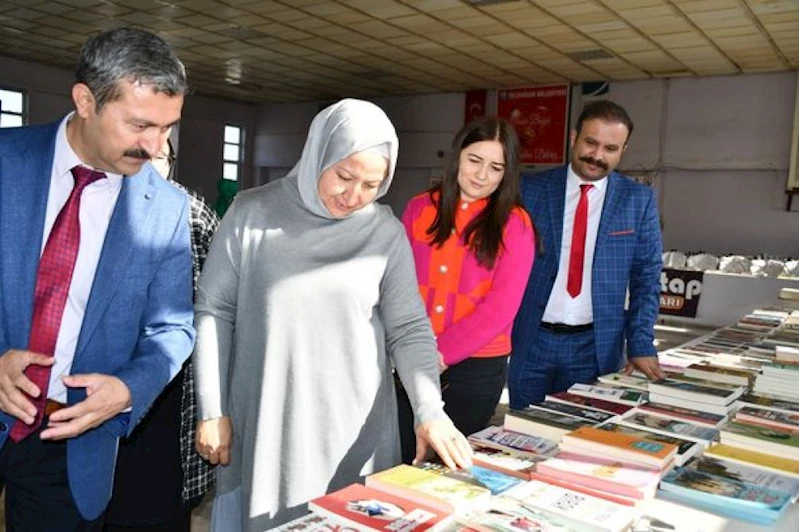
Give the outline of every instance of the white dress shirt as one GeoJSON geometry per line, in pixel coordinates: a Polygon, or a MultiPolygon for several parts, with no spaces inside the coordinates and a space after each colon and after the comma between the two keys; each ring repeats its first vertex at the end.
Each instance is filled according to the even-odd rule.
{"type": "MultiPolygon", "coordinates": [[[[69,374],[90,293],[109,223],[121,189],[122,175],[106,173],[108,179],[101,179],[87,186],[82,192],[79,216],[81,232],[79,249],[55,349],[55,363],[52,367],[47,398],[66,404],[66,388],[62,381],[62,377],[69,374]]],[[[66,125],[73,115],[71,114],[62,121],[57,132],[42,244],[42,253],[57,216],[65,204],[74,186],[74,180],[70,169],[77,165],[90,166],[83,163],[69,144],[66,134],[66,125]]]]}
{"type": "Polygon", "coordinates": [[[592,267],[597,235],[607,187],[607,177],[594,182],[582,180],[573,170],[570,163],[567,172],[563,227],[558,273],[543,316],[543,322],[577,325],[593,323],[592,298],[592,267]],[[572,298],[567,291],[567,285],[572,236],[575,214],[581,194],[580,184],[590,184],[594,186],[588,192],[588,211],[587,228],[584,255],[582,288],[578,297],[572,298]]]}

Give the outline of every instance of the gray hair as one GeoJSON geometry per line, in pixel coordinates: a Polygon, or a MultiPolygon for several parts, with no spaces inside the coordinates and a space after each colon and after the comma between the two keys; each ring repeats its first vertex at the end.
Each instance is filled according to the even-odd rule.
{"type": "Polygon", "coordinates": [[[169,96],[184,95],[188,90],[184,66],[167,42],[153,33],[138,28],[122,27],[103,32],[87,40],[82,48],[76,73],[76,82],[88,85],[96,101],[96,111],[99,112],[105,104],[116,100],[120,95],[120,81],[127,81],[151,85],[155,93],[163,93],[169,96]]]}

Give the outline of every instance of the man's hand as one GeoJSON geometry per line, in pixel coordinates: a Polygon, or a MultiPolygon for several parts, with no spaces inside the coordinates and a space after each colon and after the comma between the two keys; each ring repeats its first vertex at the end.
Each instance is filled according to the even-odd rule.
{"type": "Polygon", "coordinates": [[[75,437],[92,428],[96,427],[131,406],[131,395],[129,390],[122,380],[114,376],[101,374],[68,375],[62,378],[66,386],[72,388],[85,388],[87,396],[85,400],[57,411],[49,417],[47,428],[41,432],[40,437],[44,440],[60,440],[75,437]]]}
{"type": "Polygon", "coordinates": [[[417,453],[412,463],[425,460],[429,447],[432,447],[447,467],[452,469],[461,468],[465,469],[472,466],[472,449],[464,435],[458,431],[449,418],[430,421],[422,424],[416,429],[416,439],[417,453]]]}
{"type": "Polygon", "coordinates": [[[633,370],[637,370],[646,375],[649,380],[654,381],[664,379],[666,376],[662,369],[660,368],[658,358],[657,356],[640,356],[638,357],[628,357],[628,361],[623,372],[626,374],[630,374],[633,370]]]}
{"type": "Polygon", "coordinates": [[[25,376],[24,371],[29,365],[50,366],[54,364],[54,357],[29,351],[12,349],[5,352],[0,358],[0,410],[29,425],[34,421],[37,409],[25,394],[36,399],[41,393],[41,389],[25,376]]]}
{"type": "Polygon", "coordinates": [[[232,425],[228,416],[224,416],[203,421],[198,421],[196,430],[195,445],[197,451],[201,457],[214,465],[220,464],[227,465],[230,460],[230,449],[233,436],[232,425]]]}

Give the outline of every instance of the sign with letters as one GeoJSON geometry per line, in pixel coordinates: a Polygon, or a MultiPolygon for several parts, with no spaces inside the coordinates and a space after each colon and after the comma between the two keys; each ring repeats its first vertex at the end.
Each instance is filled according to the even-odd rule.
{"type": "Polygon", "coordinates": [[[566,159],[566,149],[570,88],[568,84],[563,85],[539,86],[499,90],[497,98],[497,115],[508,120],[514,126],[521,144],[520,163],[531,165],[546,165],[563,164],[566,159]]]}
{"type": "Polygon", "coordinates": [[[698,271],[668,268],[662,268],[660,282],[661,286],[660,295],[660,314],[696,318],[699,301],[702,290],[704,272],[698,271]]]}

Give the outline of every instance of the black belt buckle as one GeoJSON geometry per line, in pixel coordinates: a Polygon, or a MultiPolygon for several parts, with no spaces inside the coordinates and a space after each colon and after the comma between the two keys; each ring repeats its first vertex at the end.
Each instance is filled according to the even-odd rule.
{"type": "Polygon", "coordinates": [[[592,330],[594,325],[592,323],[577,325],[571,325],[560,323],[541,322],[541,327],[557,334],[575,334],[592,330]]]}

